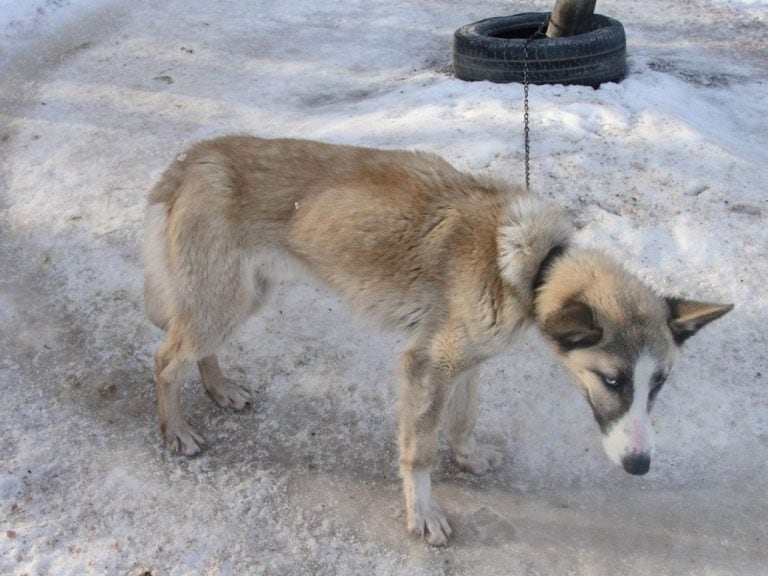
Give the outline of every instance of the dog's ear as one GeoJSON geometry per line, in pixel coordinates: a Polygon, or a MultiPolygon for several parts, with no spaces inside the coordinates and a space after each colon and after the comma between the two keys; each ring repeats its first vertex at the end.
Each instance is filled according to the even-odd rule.
{"type": "Polygon", "coordinates": [[[603,331],[596,323],[593,310],[586,304],[577,300],[569,300],[558,310],[549,314],[544,321],[542,328],[543,333],[557,343],[561,350],[565,352],[579,348],[585,348],[595,345],[602,339],[603,331]]]}
{"type": "Polygon", "coordinates": [[[719,318],[731,310],[734,306],[730,304],[720,304],[692,301],[676,298],[666,298],[669,311],[668,324],[676,343],[680,345],[704,326],[710,322],[719,318]]]}

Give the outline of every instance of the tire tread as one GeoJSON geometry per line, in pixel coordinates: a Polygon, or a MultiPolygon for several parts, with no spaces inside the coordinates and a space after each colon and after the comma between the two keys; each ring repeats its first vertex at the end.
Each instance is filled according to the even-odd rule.
{"type": "MultiPolygon", "coordinates": [[[[620,22],[596,13],[593,18],[593,30],[581,35],[565,38],[533,40],[529,46],[529,81],[534,84],[576,84],[596,86],[602,83],[620,81],[626,73],[626,43],[624,29],[620,22]]],[[[454,35],[453,48],[453,62],[455,75],[462,80],[487,80],[500,83],[523,81],[524,69],[525,38],[501,38],[490,35],[502,32],[509,34],[538,29],[549,13],[527,13],[511,16],[490,18],[459,28],[454,35]]]]}

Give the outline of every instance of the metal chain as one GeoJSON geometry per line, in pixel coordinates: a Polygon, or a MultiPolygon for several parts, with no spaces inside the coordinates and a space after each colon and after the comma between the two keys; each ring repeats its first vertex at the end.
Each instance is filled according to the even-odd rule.
{"type": "Polygon", "coordinates": [[[527,38],[525,43],[524,52],[524,72],[523,76],[524,96],[524,141],[525,163],[525,183],[526,191],[530,193],[530,139],[529,116],[529,91],[528,68],[528,48],[531,38],[527,38]]]}
{"type": "Polygon", "coordinates": [[[523,76],[524,98],[524,139],[525,161],[525,181],[526,191],[530,191],[530,137],[529,114],[529,45],[532,40],[539,38],[545,37],[544,31],[549,22],[550,16],[546,16],[537,30],[531,36],[526,39],[524,46],[524,65],[523,76]]]}

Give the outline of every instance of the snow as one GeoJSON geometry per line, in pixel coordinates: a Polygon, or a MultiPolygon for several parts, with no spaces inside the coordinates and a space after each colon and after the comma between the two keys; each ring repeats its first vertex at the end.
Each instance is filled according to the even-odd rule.
{"type": "Polygon", "coordinates": [[[768,574],[768,417],[766,341],[768,318],[768,176],[767,3],[762,1],[600,2],[598,10],[621,20],[627,30],[630,72],[625,82],[600,88],[532,86],[532,186],[572,210],[581,228],[579,242],[604,246],[660,292],[736,303],[736,309],[688,343],[653,414],[658,444],[652,471],[643,478],[628,477],[605,458],[590,410],[534,332],[483,370],[479,437],[507,453],[505,465],[484,478],[471,478],[451,465],[443,447],[435,474],[435,492],[454,527],[455,539],[446,550],[432,550],[406,536],[396,469],[394,364],[404,338],[361,323],[333,296],[309,284],[290,285],[223,350],[222,361],[230,375],[248,382],[256,396],[255,409],[234,416],[212,405],[194,378],[183,392],[188,415],[211,446],[201,457],[187,460],[165,454],[157,430],[150,364],[161,335],[142,314],[141,227],[145,194],[167,164],[195,140],[236,131],[438,152],[461,169],[523,180],[522,87],[457,81],[449,74],[452,30],[483,17],[550,8],[550,3],[391,0],[165,2],[97,0],[0,0],[0,394],[0,573],[17,575],[346,574],[768,574]]]}

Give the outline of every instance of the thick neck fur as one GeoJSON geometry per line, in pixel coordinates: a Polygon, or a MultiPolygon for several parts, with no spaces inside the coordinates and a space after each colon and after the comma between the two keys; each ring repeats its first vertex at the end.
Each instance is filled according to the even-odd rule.
{"type": "Polygon", "coordinates": [[[498,237],[498,264],[502,276],[515,290],[529,314],[534,315],[535,286],[537,279],[546,278],[546,270],[542,270],[542,265],[553,251],[558,252],[568,247],[574,231],[572,223],[563,209],[542,199],[527,194],[517,197],[511,201],[504,219],[499,228],[498,237]]]}

